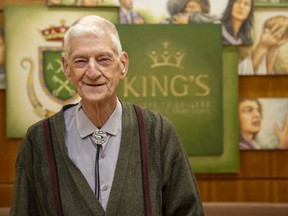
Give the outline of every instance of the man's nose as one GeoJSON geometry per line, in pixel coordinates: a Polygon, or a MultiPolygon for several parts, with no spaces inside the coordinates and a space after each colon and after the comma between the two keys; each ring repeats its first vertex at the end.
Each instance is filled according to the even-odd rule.
{"type": "Polygon", "coordinates": [[[96,61],[97,60],[91,59],[89,59],[88,69],[87,71],[90,78],[96,78],[100,76],[101,74],[101,72],[96,61]]]}

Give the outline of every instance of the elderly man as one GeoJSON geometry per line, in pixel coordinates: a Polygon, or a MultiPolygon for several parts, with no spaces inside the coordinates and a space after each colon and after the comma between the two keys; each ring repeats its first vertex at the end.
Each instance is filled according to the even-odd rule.
{"type": "Polygon", "coordinates": [[[166,118],[160,114],[119,100],[117,96],[117,85],[126,76],[128,69],[128,54],[122,51],[117,30],[112,23],[98,16],[86,16],[81,18],[72,25],[66,33],[64,40],[65,53],[62,58],[64,72],[67,78],[75,85],[81,98],[80,103],[66,106],[58,113],[30,127],[22,143],[17,157],[16,168],[16,175],[13,204],[11,210],[11,215],[118,215],[122,216],[133,215],[203,215],[203,209],[196,182],[185,153],[172,123],[166,118]]]}

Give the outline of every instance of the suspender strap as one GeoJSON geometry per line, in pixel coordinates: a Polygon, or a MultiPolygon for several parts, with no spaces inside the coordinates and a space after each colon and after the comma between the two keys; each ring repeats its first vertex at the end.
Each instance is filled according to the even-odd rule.
{"type": "Polygon", "coordinates": [[[60,195],[59,191],[58,180],[57,171],[55,163],[55,158],[54,151],[52,143],[51,136],[49,121],[47,118],[44,122],[43,120],[44,133],[46,144],[47,153],[49,166],[50,173],[51,179],[52,187],[54,202],[57,214],[57,216],[61,216],[63,215],[62,210],[60,199],[60,195]]]}
{"type": "Polygon", "coordinates": [[[134,108],[136,112],[138,119],[139,130],[140,138],[141,155],[142,169],[143,190],[144,194],[144,198],[145,214],[147,216],[151,216],[152,214],[151,201],[150,197],[149,180],[148,166],[147,153],[147,147],[146,136],[142,111],[140,107],[136,105],[134,105],[134,108]]]}

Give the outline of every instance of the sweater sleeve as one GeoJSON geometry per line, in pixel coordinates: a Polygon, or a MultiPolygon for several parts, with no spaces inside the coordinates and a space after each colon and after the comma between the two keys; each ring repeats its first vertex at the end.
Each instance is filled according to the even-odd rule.
{"type": "Polygon", "coordinates": [[[32,167],[33,156],[33,152],[31,149],[31,143],[25,137],[20,146],[17,156],[15,167],[16,171],[13,196],[12,204],[10,212],[10,216],[29,215],[33,216],[34,215],[40,215],[38,211],[34,185],[32,184],[33,180],[31,175],[29,173],[32,167]]]}
{"type": "Polygon", "coordinates": [[[191,168],[185,151],[177,134],[175,129],[170,121],[164,119],[163,128],[162,148],[162,175],[163,184],[162,189],[163,195],[162,199],[163,205],[163,215],[200,216],[204,215],[203,207],[197,185],[196,180],[191,168]]]}

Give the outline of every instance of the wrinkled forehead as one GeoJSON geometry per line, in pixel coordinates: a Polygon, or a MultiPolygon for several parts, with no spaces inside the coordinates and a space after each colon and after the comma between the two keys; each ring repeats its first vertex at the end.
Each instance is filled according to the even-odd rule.
{"type": "Polygon", "coordinates": [[[96,36],[104,36],[106,32],[101,28],[97,26],[93,25],[88,25],[76,24],[78,25],[71,26],[67,33],[68,36],[72,38],[73,37],[77,37],[89,34],[92,34],[96,36]]]}

